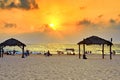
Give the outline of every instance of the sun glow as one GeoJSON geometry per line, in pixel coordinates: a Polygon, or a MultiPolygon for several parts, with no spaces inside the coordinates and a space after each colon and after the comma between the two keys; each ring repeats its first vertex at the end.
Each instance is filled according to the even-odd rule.
{"type": "Polygon", "coordinates": [[[50,28],[56,31],[57,31],[61,30],[61,26],[63,19],[62,21],[62,17],[61,17],[56,14],[50,14],[52,15],[47,15],[46,18],[46,22],[49,26],[50,28]]]}
{"type": "Polygon", "coordinates": [[[51,23],[48,25],[54,30],[56,30],[55,24],[51,23]]]}
{"type": "Polygon", "coordinates": [[[54,27],[54,24],[51,23],[50,25],[49,23],[50,27],[54,27]]]}

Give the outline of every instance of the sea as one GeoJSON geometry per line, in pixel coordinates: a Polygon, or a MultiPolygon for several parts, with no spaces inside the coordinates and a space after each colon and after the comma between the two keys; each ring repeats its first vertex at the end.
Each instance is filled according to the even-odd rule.
{"type": "MultiPolygon", "coordinates": [[[[66,49],[74,49],[75,54],[78,54],[79,48],[77,44],[69,44],[55,43],[44,43],[40,44],[27,44],[26,48],[25,46],[25,51],[28,50],[33,54],[43,54],[49,50],[51,54],[57,54],[57,51],[61,51],[65,53],[63,54],[67,54],[68,50],[67,52],[66,49]]],[[[92,54],[102,54],[102,45],[86,45],[86,51],[90,52],[90,50],[92,54]]],[[[17,46],[10,47],[8,46],[3,49],[6,51],[11,51],[11,53],[14,49],[16,52],[16,54],[21,54],[22,52],[21,48],[17,46]]],[[[112,52],[113,50],[117,53],[115,54],[120,54],[120,44],[114,44],[112,47],[112,52]]],[[[109,54],[110,48],[109,46],[105,45],[104,51],[105,49],[105,54],[109,54]]],[[[81,52],[80,52],[82,55],[83,51],[83,45],[81,45],[80,48],[81,52]]]]}

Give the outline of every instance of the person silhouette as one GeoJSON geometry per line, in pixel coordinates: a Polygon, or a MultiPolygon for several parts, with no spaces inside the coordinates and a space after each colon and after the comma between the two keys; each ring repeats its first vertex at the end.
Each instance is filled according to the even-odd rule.
{"type": "Polygon", "coordinates": [[[14,50],[13,50],[13,54],[14,56],[16,51],[14,50]]]}
{"type": "Polygon", "coordinates": [[[83,54],[83,59],[87,59],[86,54],[83,54]]]}

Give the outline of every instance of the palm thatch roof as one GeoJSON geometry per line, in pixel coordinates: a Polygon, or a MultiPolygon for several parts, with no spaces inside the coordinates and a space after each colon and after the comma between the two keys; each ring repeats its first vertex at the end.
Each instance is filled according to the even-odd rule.
{"type": "Polygon", "coordinates": [[[89,37],[85,39],[84,40],[79,42],[78,45],[83,44],[90,45],[95,44],[100,45],[105,44],[109,45],[113,45],[112,42],[109,41],[96,36],[93,36],[89,37]]]}
{"type": "Polygon", "coordinates": [[[18,40],[14,39],[15,38],[11,38],[7,40],[0,44],[0,46],[5,46],[3,47],[8,46],[26,46],[26,45],[18,40]]]}

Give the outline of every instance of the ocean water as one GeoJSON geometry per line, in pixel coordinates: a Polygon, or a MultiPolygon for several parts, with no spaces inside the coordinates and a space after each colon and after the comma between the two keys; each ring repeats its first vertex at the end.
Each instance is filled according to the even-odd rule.
{"type": "MultiPolygon", "coordinates": [[[[61,44],[57,43],[59,44],[55,43],[54,44],[52,43],[49,44],[27,44],[27,47],[26,45],[25,50],[29,50],[34,54],[40,53],[45,54],[43,53],[48,51],[48,50],[53,54],[57,54],[57,51],[63,51],[65,55],[67,53],[66,48],[74,48],[75,49],[75,53],[78,54],[78,49],[79,51],[78,46],[77,44],[61,44]]],[[[94,54],[102,54],[102,50],[101,52],[102,48],[102,46],[100,45],[86,45],[86,51],[91,51],[93,55],[94,54]]],[[[20,48],[16,46],[12,47],[5,47],[4,50],[6,51],[10,51],[15,50],[18,52],[16,53],[21,53],[21,48],[20,48]]],[[[116,54],[120,54],[120,44],[115,44],[112,46],[112,50],[115,50],[116,54]]],[[[105,54],[109,54],[109,46],[105,45],[105,54]]],[[[82,48],[80,48],[81,50],[81,55],[83,52],[83,45],[79,46],[82,48]]]]}

